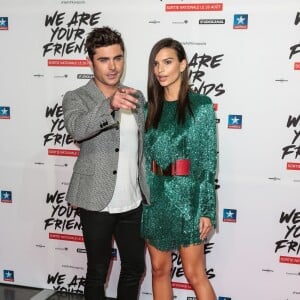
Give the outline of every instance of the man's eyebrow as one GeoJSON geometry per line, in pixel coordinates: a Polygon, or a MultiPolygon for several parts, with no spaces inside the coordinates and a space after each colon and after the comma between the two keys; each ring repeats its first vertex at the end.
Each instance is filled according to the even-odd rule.
{"type": "MultiPolygon", "coordinates": [[[[118,55],[117,55],[112,58],[113,59],[124,57],[124,55],[122,54],[118,55]]],[[[105,56],[101,56],[96,59],[110,59],[110,57],[105,56]]]]}
{"type": "Polygon", "coordinates": [[[121,54],[116,56],[113,58],[118,58],[125,57],[123,56],[125,55],[121,54]]]}

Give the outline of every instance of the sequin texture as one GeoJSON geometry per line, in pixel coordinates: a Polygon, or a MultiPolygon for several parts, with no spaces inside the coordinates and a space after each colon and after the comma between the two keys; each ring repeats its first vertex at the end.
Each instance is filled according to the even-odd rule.
{"type": "Polygon", "coordinates": [[[150,205],[144,205],[141,232],[142,236],[158,249],[163,250],[174,250],[180,247],[201,243],[199,229],[199,220],[201,216],[209,217],[213,225],[216,226],[216,209],[215,178],[217,158],[217,150],[215,114],[212,103],[209,97],[202,95],[190,93],[189,96],[194,116],[188,114],[184,125],[177,124],[176,108],[177,101],[170,102],[164,101],[162,116],[157,129],[149,129],[145,135],[145,149],[147,180],[150,190],[150,205]],[[151,173],[151,161],[155,160],[162,168],[166,168],[169,164],[180,158],[188,158],[191,164],[189,176],[159,176],[151,173]]]}

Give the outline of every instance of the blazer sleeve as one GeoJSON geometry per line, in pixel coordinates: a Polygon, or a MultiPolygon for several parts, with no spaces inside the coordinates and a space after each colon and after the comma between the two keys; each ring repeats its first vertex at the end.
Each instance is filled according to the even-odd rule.
{"type": "Polygon", "coordinates": [[[97,99],[97,101],[91,98],[89,94],[82,91],[70,91],[66,93],[63,99],[62,106],[64,115],[64,119],[65,127],[67,131],[75,140],[79,142],[90,138],[94,136],[111,127],[118,126],[118,121],[112,116],[110,106],[110,102],[106,99],[97,99]]]}

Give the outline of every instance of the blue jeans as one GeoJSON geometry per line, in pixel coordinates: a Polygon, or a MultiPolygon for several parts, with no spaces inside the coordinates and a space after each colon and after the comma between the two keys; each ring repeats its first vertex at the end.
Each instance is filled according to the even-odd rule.
{"type": "Polygon", "coordinates": [[[121,268],[117,291],[117,300],[137,300],[138,298],[140,283],[145,270],[145,242],[140,236],[140,229],[142,209],[142,204],[137,208],[128,212],[113,214],[106,212],[89,211],[81,208],[79,209],[85,246],[87,253],[87,270],[84,294],[86,300],[101,300],[105,299],[105,294],[104,287],[110,265],[112,254],[112,237],[114,236],[119,252],[121,263],[121,268]]]}

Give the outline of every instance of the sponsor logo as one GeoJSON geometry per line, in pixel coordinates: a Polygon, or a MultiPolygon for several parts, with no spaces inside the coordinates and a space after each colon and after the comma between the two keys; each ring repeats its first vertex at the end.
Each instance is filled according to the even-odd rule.
{"type": "Polygon", "coordinates": [[[77,250],[77,253],[86,253],[86,249],[82,248],[77,248],[76,252],[77,250]]]}
{"type": "Polygon", "coordinates": [[[12,203],[12,192],[10,191],[1,191],[1,202],[8,203],[12,203]]]}
{"type": "Polygon", "coordinates": [[[278,82],[282,82],[280,83],[287,82],[289,81],[287,79],[280,78],[282,79],[277,79],[274,81],[278,82]]]}
{"type": "Polygon", "coordinates": [[[68,78],[68,75],[66,74],[64,75],[54,75],[54,78],[68,78]]]}
{"type": "Polygon", "coordinates": [[[152,293],[151,292],[147,292],[143,291],[142,294],[147,295],[152,295],[152,293]]]}
{"type": "Polygon", "coordinates": [[[88,61],[86,60],[67,59],[66,59],[48,59],[48,66],[51,67],[88,67],[88,61]]]}
{"type": "Polygon", "coordinates": [[[282,180],[280,178],[276,177],[270,177],[267,179],[271,180],[276,181],[282,180]]]}
{"type": "Polygon", "coordinates": [[[274,272],[274,270],[268,269],[262,269],[263,272],[270,272],[268,273],[274,272]]]}
{"type": "Polygon", "coordinates": [[[300,264],[300,257],[283,256],[282,256],[281,255],[279,259],[280,263],[295,264],[300,264]]]}
{"type": "Polygon", "coordinates": [[[183,20],[185,21],[173,21],[172,24],[188,24],[188,20],[183,20]]]}
{"type": "Polygon", "coordinates": [[[234,223],[236,222],[237,214],[237,210],[235,209],[224,209],[223,212],[223,222],[227,222],[234,223]]]}
{"type": "Polygon", "coordinates": [[[300,291],[293,291],[293,295],[300,295],[300,291]]]}
{"type": "Polygon", "coordinates": [[[295,62],[294,65],[294,70],[300,70],[300,62],[295,62]]]}
{"type": "Polygon", "coordinates": [[[158,24],[161,22],[157,20],[151,20],[147,23],[154,24],[158,24]]]}
{"type": "Polygon", "coordinates": [[[49,239],[60,240],[70,241],[75,242],[83,242],[83,236],[75,235],[64,234],[52,233],[50,231],[49,235],[49,239]]]}
{"type": "Polygon", "coordinates": [[[300,276],[300,272],[293,273],[291,272],[286,272],[287,275],[295,275],[293,276],[297,275],[295,276],[300,276]]]}
{"type": "Polygon", "coordinates": [[[229,115],[228,118],[228,128],[235,129],[241,129],[242,127],[242,115],[229,115]]]}
{"type": "Polygon", "coordinates": [[[10,270],[4,270],[3,273],[3,280],[5,281],[14,282],[14,271],[10,270]]]}
{"type": "Polygon", "coordinates": [[[80,150],[75,150],[59,149],[48,149],[48,155],[51,156],[70,156],[75,157],[79,156],[79,154],[80,150]]]}
{"type": "Polygon", "coordinates": [[[66,163],[62,164],[54,164],[54,166],[61,167],[68,167],[68,164],[66,163]]]}
{"type": "Polygon", "coordinates": [[[61,3],[62,4],[84,4],[87,2],[83,0],[62,0],[61,3]]]}
{"type": "Polygon", "coordinates": [[[90,79],[94,78],[94,75],[92,74],[77,74],[77,79],[90,79]]]}
{"type": "Polygon", "coordinates": [[[66,268],[79,270],[83,270],[84,268],[79,266],[67,265],[62,265],[63,268],[66,268]]]}
{"type": "Polygon", "coordinates": [[[291,162],[287,162],[286,169],[289,170],[296,170],[300,171],[300,163],[291,162]]]}
{"type": "Polygon", "coordinates": [[[220,296],[219,295],[218,300],[231,300],[231,298],[230,297],[226,297],[220,296]]]}
{"type": "Polygon", "coordinates": [[[200,19],[199,22],[200,25],[214,25],[225,24],[225,19],[200,19]]]}
{"type": "Polygon", "coordinates": [[[247,29],[248,27],[248,14],[235,14],[234,17],[233,24],[233,28],[236,29],[247,29]]]}
{"type": "Polygon", "coordinates": [[[166,4],[165,9],[166,12],[177,12],[198,11],[222,11],[223,9],[223,3],[196,3],[194,4],[166,4]]]}
{"type": "Polygon", "coordinates": [[[68,248],[66,247],[56,247],[55,250],[68,251],[68,248]]]}
{"type": "Polygon", "coordinates": [[[45,245],[39,244],[34,245],[39,248],[45,248],[45,245]]]}
{"type": "Polygon", "coordinates": [[[192,288],[190,284],[181,282],[172,282],[172,287],[176,289],[192,290],[192,288]]]}
{"type": "Polygon", "coordinates": [[[33,78],[34,77],[40,78],[45,76],[42,74],[33,74],[33,78]]]}
{"type": "Polygon", "coordinates": [[[10,107],[4,106],[0,106],[0,119],[10,119],[10,107]]]}
{"type": "Polygon", "coordinates": [[[187,300],[197,300],[197,298],[195,297],[187,297],[187,300]]]}
{"type": "Polygon", "coordinates": [[[8,17],[0,17],[0,30],[8,30],[8,17]]]}
{"type": "Polygon", "coordinates": [[[182,42],[183,45],[192,46],[205,46],[206,44],[206,42],[194,42],[189,41],[185,42],[182,42]]]}

